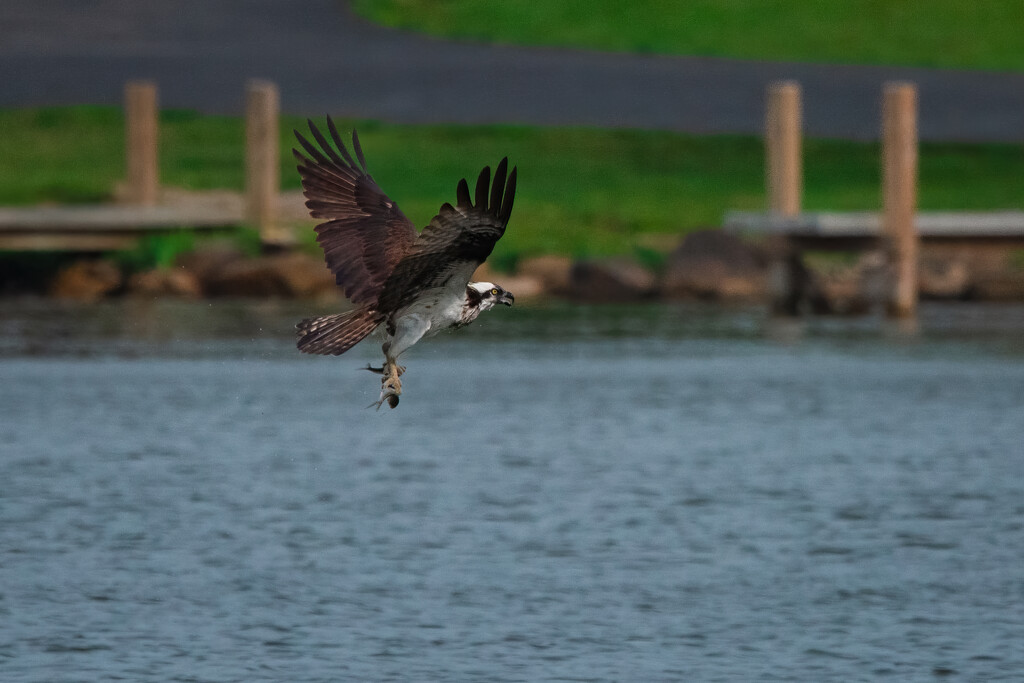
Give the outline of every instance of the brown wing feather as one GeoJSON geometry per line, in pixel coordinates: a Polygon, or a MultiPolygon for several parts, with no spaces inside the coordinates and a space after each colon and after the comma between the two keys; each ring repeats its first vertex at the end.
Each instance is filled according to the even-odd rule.
{"type": "Polygon", "coordinates": [[[393,201],[383,192],[366,171],[365,161],[355,130],[352,137],[355,160],[347,150],[332,120],[328,117],[326,126],[337,151],[312,122],[308,122],[315,145],[295,130],[295,135],[306,154],[293,148],[311,217],[328,219],[315,228],[318,242],[324,251],[326,263],[348,298],[355,303],[370,303],[376,301],[386,281],[416,239],[416,229],[393,201]]]}
{"type": "Polygon", "coordinates": [[[457,205],[444,204],[430,223],[419,235],[409,250],[388,279],[381,292],[378,307],[380,311],[392,311],[411,303],[422,290],[444,286],[454,277],[464,278],[459,287],[464,287],[475,268],[489,256],[499,238],[503,235],[511,213],[515,194],[517,169],[513,168],[506,182],[507,158],[501,161],[495,171],[494,182],[490,184],[490,167],[485,167],[481,172],[476,185],[475,204],[471,198],[467,181],[463,178],[456,187],[457,205]]]}

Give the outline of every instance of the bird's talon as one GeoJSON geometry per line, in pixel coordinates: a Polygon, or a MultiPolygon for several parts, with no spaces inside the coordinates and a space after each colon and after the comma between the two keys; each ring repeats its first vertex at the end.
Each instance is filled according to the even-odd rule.
{"type": "Polygon", "coordinates": [[[380,397],[378,401],[371,403],[368,407],[373,407],[378,411],[384,403],[387,402],[390,408],[394,409],[398,405],[400,396],[400,386],[397,391],[392,387],[386,386],[382,388],[380,397]]]}
{"type": "Polygon", "coordinates": [[[371,404],[367,407],[374,407],[378,410],[386,401],[390,408],[394,409],[398,405],[402,387],[399,377],[404,371],[404,368],[393,363],[386,363],[382,368],[378,369],[368,365],[366,369],[376,372],[382,375],[381,382],[382,386],[379,400],[371,404]]]}
{"type": "MultiPolygon", "coordinates": [[[[387,374],[387,365],[384,365],[378,368],[368,364],[364,369],[374,373],[382,375],[387,374]]],[[[406,366],[395,365],[395,370],[398,376],[400,376],[404,374],[406,370],[406,366]]]]}

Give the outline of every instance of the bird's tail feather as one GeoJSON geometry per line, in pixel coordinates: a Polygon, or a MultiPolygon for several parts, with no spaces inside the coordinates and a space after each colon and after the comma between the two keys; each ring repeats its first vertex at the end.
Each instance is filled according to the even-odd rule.
{"type": "Polygon", "coordinates": [[[304,353],[326,355],[339,355],[350,349],[367,336],[383,321],[383,317],[377,312],[370,309],[357,309],[350,312],[302,320],[296,327],[298,337],[297,348],[304,353]]]}

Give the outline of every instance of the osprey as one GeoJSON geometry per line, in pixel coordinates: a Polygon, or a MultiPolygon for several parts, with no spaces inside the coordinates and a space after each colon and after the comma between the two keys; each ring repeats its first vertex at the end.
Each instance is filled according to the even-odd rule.
{"type": "Polygon", "coordinates": [[[480,172],[473,197],[464,178],[456,187],[456,204],[445,203],[421,233],[370,177],[357,135],[352,133],[354,160],[343,143],[332,120],[327,117],[327,127],[336,151],[312,121],[307,121],[316,145],[294,131],[307,156],[293,148],[311,217],[326,220],[315,228],[325,259],[338,284],[355,307],[349,312],[302,320],[297,326],[298,348],[302,353],[340,355],[377,330],[384,333],[384,362],[380,368],[366,368],[382,375],[380,399],[373,404],[379,409],[386,400],[392,409],[398,405],[404,368],[397,363],[398,357],[423,337],[472,323],[480,313],[498,304],[512,306],[514,295],[491,282],[470,282],[471,275],[490,254],[504,232],[510,216],[516,188],[516,168],[507,174],[507,158],[500,160],[491,182],[490,166],[480,172]]]}

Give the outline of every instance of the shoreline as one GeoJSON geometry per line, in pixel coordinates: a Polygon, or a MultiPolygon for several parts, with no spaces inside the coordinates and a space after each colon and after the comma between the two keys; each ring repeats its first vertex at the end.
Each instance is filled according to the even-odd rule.
{"type": "MultiPolygon", "coordinates": [[[[109,256],[76,256],[54,261],[36,271],[27,266],[21,274],[6,269],[0,285],[0,296],[33,295],[87,302],[120,297],[171,297],[195,300],[233,298],[345,301],[320,255],[301,249],[276,249],[252,256],[230,240],[218,240],[176,255],[168,267],[135,268],[109,256]]],[[[686,235],[661,263],[646,264],[631,256],[577,259],[552,254],[519,259],[511,272],[497,272],[484,263],[472,279],[497,282],[523,300],[550,298],[589,303],[622,303],[652,301],[702,301],[726,304],[768,304],[770,281],[768,260],[762,247],[719,230],[701,230],[686,235]]],[[[1008,252],[982,247],[924,248],[919,263],[919,289],[921,301],[1024,302],[1024,270],[1008,252]]],[[[829,257],[812,253],[806,263],[810,284],[804,308],[806,313],[852,315],[866,314],[880,302],[885,274],[884,260],[877,251],[853,257],[829,257]]]]}

